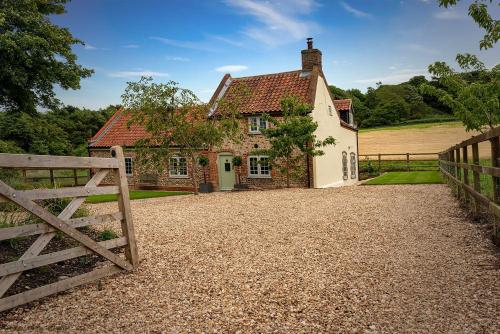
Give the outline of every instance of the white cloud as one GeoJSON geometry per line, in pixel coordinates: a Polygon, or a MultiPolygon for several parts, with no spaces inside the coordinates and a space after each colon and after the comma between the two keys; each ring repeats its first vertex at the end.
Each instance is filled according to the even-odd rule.
{"type": "Polygon", "coordinates": [[[277,0],[272,0],[264,2],[255,0],[225,0],[226,4],[236,8],[240,9],[242,14],[251,16],[261,23],[261,25],[253,25],[244,29],[243,33],[251,38],[269,45],[273,46],[305,38],[311,36],[314,31],[318,31],[319,27],[316,23],[305,20],[298,16],[308,14],[316,5],[315,1],[309,0],[294,0],[284,3],[277,0]]]}
{"type": "Polygon", "coordinates": [[[164,72],[159,72],[153,71],[146,70],[142,71],[121,71],[109,73],[109,77],[123,78],[142,77],[140,76],[153,77],[165,77],[169,76],[169,74],[164,72]]]}
{"type": "Polygon", "coordinates": [[[139,45],[133,44],[127,44],[129,45],[124,45],[121,47],[126,48],[132,49],[139,48],[139,45]]]}
{"type": "Polygon", "coordinates": [[[409,44],[404,44],[400,46],[400,48],[407,51],[423,53],[432,55],[436,55],[440,53],[439,51],[421,44],[415,43],[407,43],[409,44]]]}
{"type": "Polygon", "coordinates": [[[391,70],[396,70],[397,68],[397,67],[393,65],[388,68],[391,70]]]}
{"type": "Polygon", "coordinates": [[[372,17],[372,15],[368,13],[355,8],[351,6],[345,2],[341,1],[343,2],[340,2],[340,5],[348,12],[359,18],[368,18],[372,17]]]}
{"type": "Polygon", "coordinates": [[[224,65],[226,66],[217,67],[214,71],[226,73],[231,72],[240,72],[248,69],[248,67],[244,65],[224,65]]]}
{"type": "Polygon", "coordinates": [[[96,47],[90,44],[86,43],[84,46],[84,49],[87,50],[109,50],[109,48],[104,48],[96,47]]]}
{"type": "Polygon", "coordinates": [[[243,42],[238,41],[221,36],[215,35],[210,35],[211,38],[218,40],[233,46],[240,47],[244,46],[243,42]]]}
{"type": "Polygon", "coordinates": [[[189,58],[177,56],[165,56],[166,60],[172,61],[185,62],[189,62],[190,60],[189,58]]]}
{"type": "Polygon", "coordinates": [[[467,16],[455,10],[447,9],[449,10],[442,10],[435,13],[434,13],[433,17],[440,20],[450,20],[463,19],[467,18],[467,16]]]}
{"type": "Polygon", "coordinates": [[[214,49],[204,42],[187,41],[170,39],[169,38],[157,37],[150,37],[150,39],[159,41],[160,42],[167,45],[183,48],[199,50],[204,51],[214,51],[214,49]]]}
{"type": "Polygon", "coordinates": [[[425,69],[402,69],[391,74],[383,76],[371,78],[361,79],[354,80],[353,82],[361,84],[374,84],[378,82],[382,82],[384,84],[394,84],[404,82],[415,76],[424,75],[429,75],[425,69]]]}

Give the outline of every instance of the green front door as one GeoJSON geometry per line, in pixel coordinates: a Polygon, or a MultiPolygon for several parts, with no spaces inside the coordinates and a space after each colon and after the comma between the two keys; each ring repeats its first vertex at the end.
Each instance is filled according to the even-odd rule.
{"type": "Polygon", "coordinates": [[[218,161],[219,183],[220,190],[232,190],[234,186],[235,180],[235,174],[233,166],[233,154],[220,154],[218,161]]]}

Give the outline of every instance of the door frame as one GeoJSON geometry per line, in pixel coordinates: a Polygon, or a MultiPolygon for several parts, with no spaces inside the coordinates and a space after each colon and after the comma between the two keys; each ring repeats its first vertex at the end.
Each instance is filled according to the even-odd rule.
{"type": "Polygon", "coordinates": [[[231,158],[231,164],[233,173],[234,175],[234,167],[232,161],[233,156],[234,158],[234,154],[231,152],[221,152],[217,154],[217,164],[218,176],[218,180],[219,190],[224,191],[229,191],[234,189],[234,185],[235,181],[234,179],[230,189],[226,188],[222,189],[222,170],[223,166],[221,165],[220,164],[220,158],[223,156],[230,156],[231,158]]]}

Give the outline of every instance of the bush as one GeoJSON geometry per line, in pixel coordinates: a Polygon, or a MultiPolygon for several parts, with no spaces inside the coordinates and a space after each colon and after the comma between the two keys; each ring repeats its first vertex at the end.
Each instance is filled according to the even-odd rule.
{"type": "Polygon", "coordinates": [[[102,231],[101,231],[98,236],[100,241],[104,241],[113,239],[117,238],[117,234],[112,230],[110,229],[106,229],[102,231]]]}

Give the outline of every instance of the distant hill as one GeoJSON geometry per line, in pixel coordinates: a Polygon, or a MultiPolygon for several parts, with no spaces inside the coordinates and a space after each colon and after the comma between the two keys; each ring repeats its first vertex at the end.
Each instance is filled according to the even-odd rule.
{"type": "MultiPolygon", "coordinates": [[[[385,85],[377,82],[377,88],[369,87],[366,93],[362,93],[359,89],[354,89],[344,90],[334,86],[330,86],[330,90],[336,99],[350,98],[353,100],[354,116],[356,122],[360,128],[367,128],[390,125],[407,124],[426,122],[446,121],[455,120],[450,109],[431,97],[420,94],[418,88],[420,84],[430,82],[423,76],[417,76],[412,78],[408,81],[397,85],[385,85]]],[[[432,80],[430,83],[435,84],[432,80]]]]}

